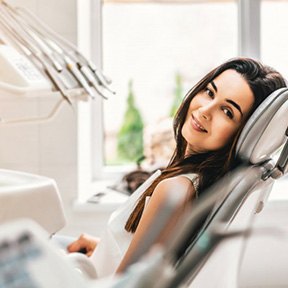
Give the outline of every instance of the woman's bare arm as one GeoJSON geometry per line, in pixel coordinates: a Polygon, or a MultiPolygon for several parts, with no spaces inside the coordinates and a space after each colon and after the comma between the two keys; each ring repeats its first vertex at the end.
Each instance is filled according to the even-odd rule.
{"type": "Polygon", "coordinates": [[[185,177],[181,176],[177,176],[172,178],[166,179],[160,182],[155,189],[143,214],[140,220],[139,224],[128,249],[123,258],[116,272],[117,273],[123,272],[130,263],[132,255],[136,250],[142,243],[144,236],[147,232],[150,226],[153,225],[154,220],[159,214],[159,210],[165,200],[169,197],[170,193],[178,193],[179,197],[179,203],[176,208],[173,217],[169,221],[169,225],[164,226],[156,243],[164,244],[167,239],[178,221],[184,213],[185,209],[187,205],[195,195],[195,190],[190,180],[185,177]]]}

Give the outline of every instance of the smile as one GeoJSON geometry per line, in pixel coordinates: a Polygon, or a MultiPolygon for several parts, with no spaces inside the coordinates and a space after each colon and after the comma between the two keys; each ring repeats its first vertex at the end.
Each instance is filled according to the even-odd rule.
{"type": "Polygon", "coordinates": [[[196,118],[195,119],[192,113],[191,118],[192,118],[191,120],[191,124],[193,129],[199,132],[203,132],[207,133],[207,131],[200,123],[196,118]]]}

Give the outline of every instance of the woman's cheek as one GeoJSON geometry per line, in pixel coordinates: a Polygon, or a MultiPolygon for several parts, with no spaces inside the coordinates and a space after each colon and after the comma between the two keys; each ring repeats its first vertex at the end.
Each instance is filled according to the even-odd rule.
{"type": "Polygon", "coordinates": [[[221,120],[218,124],[217,122],[217,127],[212,127],[212,131],[216,132],[217,128],[219,130],[218,137],[216,137],[215,142],[214,142],[216,146],[219,146],[219,148],[225,146],[235,133],[236,129],[233,127],[224,123],[221,120]]]}

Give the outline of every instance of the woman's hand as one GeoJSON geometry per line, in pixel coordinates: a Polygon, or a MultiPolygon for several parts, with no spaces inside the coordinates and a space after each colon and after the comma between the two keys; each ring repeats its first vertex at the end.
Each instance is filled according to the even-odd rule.
{"type": "Polygon", "coordinates": [[[87,255],[88,257],[91,256],[97,245],[100,241],[100,238],[94,237],[90,235],[86,234],[81,234],[79,238],[78,239],[67,246],[67,251],[70,253],[76,252],[80,252],[87,255]]]}

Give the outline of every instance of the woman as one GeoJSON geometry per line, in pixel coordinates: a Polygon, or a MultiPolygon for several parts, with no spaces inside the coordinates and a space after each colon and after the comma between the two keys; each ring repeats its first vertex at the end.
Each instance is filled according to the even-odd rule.
{"type": "Polygon", "coordinates": [[[240,133],[248,118],[264,99],[275,90],[286,86],[284,79],[278,72],[254,60],[247,58],[237,58],[226,62],[210,72],[188,92],[174,119],[174,130],[176,142],[176,148],[167,168],[147,180],[129,199],[122,207],[112,214],[108,224],[106,233],[102,241],[87,235],[81,235],[79,239],[68,246],[68,252],[75,252],[85,248],[88,256],[92,255],[96,268],[99,277],[109,275],[116,271],[121,272],[135,249],[141,244],[141,240],[148,228],[153,222],[153,218],[167,194],[172,193],[178,193],[181,197],[179,207],[166,232],[180,220],[189,204],[211,185],[237,164],[237,160],[235,156],[235,147],[240,133]]]}

